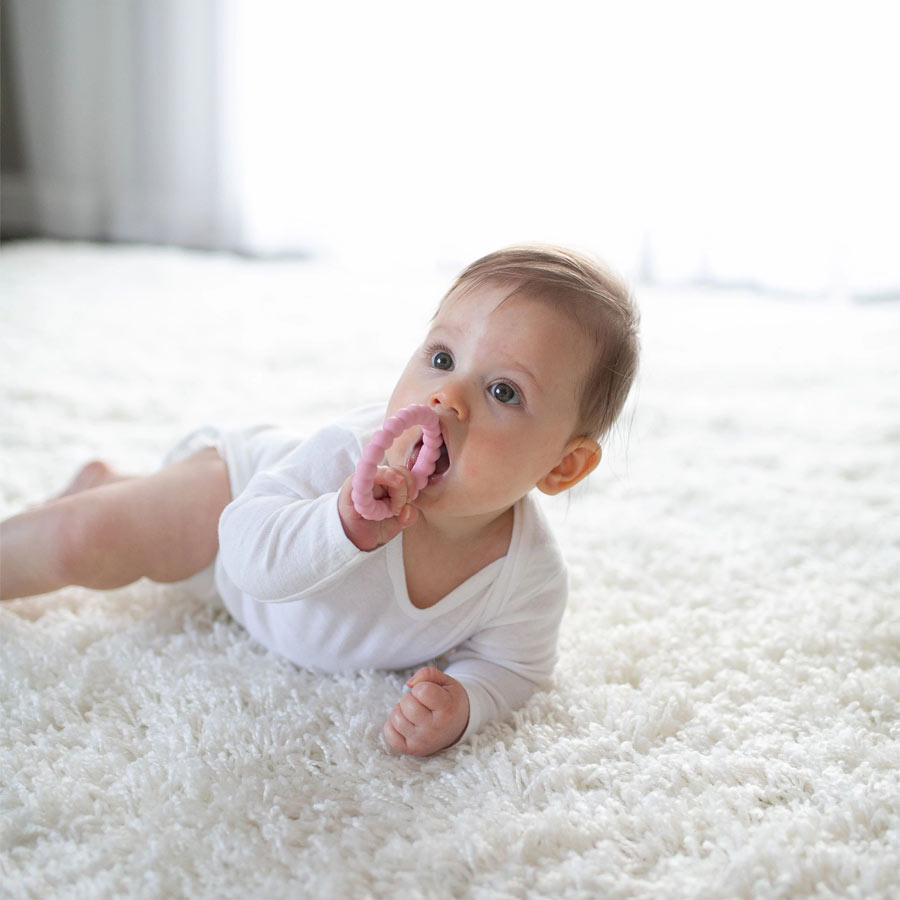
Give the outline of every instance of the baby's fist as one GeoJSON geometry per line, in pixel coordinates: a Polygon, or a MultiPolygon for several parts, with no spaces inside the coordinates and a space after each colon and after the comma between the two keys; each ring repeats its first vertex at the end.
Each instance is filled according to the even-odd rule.
{"type": "Polygon", "coordinates": [[[397,466],[379,466],[374,477],[373,496],[377,499],[385,499],[391,507],[391,517],[380,520],[367,520],[356,510],[352,497],[353,475],[346,479],[338,495],[338,511],[345,534],[358,549],[368,552],[392,540],[402,530],[415,523],[419,512],[407,502],[417,494],[414,477],[410,470],[397,466]]]}
{"type": "Polygon", "coordinates": [[[469,713],[468,697],[462,684],[435,667],[423,667],[406,683],[411,688],[394,707],[383,729],[384,737],[393,750],[418,756],[429,755],[452,745],[460,738],[468,725],[469,713]]]}

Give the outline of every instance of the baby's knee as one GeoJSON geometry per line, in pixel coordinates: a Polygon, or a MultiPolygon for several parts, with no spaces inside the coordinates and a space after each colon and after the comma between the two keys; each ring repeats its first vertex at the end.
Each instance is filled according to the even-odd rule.
{"type": "Polygon", "coordinates": [[[108,553],[115,543],[115,522],[104,504],[84,502],[79,494],[59,503],[55,511],[56,515],[51,540],[56,549],[55,560],[58,575],[67,583],[91,587],[100,586],[93,583],[102,567],[98,565],[104,550],[108,553]]]}

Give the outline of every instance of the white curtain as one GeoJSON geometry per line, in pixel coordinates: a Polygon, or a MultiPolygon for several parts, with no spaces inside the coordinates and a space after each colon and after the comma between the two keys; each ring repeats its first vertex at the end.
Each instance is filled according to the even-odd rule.
{"type": "Polygon", "coordinates": [[[267,0],[72,0],[20,1],[12,6],[29,146],[45,228],[68,234],[233,248],[256,253],[311,252],[389,266],[416,261],[454,265],[516,239],[561,241],[597,250],[633,279],[751,284],[788,291],[876,293],[900,289],[897,87],[900,77],[890,3],[766,2],[739,4],[712,3],[472,2],[314,3],[267,0]]]}
{"type": "Polygon", "coordinates": [[[229,99],[225,94],[230,7],[227,2],[197,0],[5,0],[3,25],[7,32],[7,67],[23,170],[3,172],[4,219],[51,236],[220,247],[233,246],[237,241],[240,213],[233,185],[234,162],[226,135],[229,99]]]}

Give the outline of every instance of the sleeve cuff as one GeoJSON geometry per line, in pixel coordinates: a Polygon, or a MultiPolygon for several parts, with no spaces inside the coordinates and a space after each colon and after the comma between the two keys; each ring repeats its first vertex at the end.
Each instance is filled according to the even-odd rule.
{"type": "Polygon", "coordinates": [[[463,733],[456,743],[460,743],[479,731],[490,720],[496,716],[492,715],[495,709],[495,705],[484,688],[475,682],[462,678],[458,678],[466,692],[469,704],[469,717],[467,725],[463,733]]]}

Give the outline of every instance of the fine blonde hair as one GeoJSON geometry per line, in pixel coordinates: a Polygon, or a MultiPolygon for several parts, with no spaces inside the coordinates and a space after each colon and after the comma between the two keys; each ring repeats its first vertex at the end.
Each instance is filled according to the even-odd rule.
{"type": "Polygon", "coordinates": [[[487,282],[511,284],[512,294],[523,294],[550,305],[572,318],[591,345],[591,360],[581,390],[575,435],[600,439],[607,434],[621,412],[637,373],[640,347],[638,335],[639,311],[625,282],[598,260],[582,253],[558,246],[541,244],[522,244],[507,247],[478,259],[462,271],[441,301],[439,310],[448,300],[487,282]]]}

